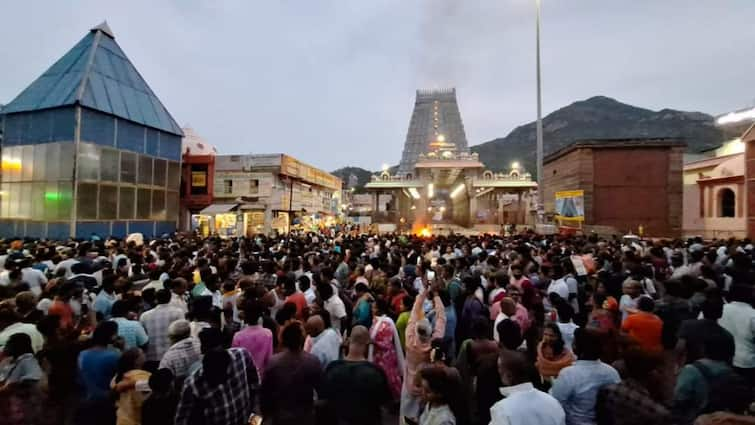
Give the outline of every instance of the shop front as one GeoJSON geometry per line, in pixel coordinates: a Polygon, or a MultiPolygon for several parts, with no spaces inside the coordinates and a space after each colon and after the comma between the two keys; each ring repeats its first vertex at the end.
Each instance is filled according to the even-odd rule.
{"type": "Polygon", "coordinates": [[[192,230],[197,230],[202,236],[217,235],[223,237],[235,237],[240,235],[240,226],[243,222],[243,215],[241,218],[238,209],[238,204],[212,204],[199,212],[198,214],[192,215],[192,230]]]}

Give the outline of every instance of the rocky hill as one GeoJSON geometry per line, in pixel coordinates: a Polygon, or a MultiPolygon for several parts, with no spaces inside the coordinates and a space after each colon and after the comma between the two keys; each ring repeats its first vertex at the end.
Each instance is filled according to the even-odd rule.
{"type": "MultiPolygon", "coordinates": [[[[697,152],[717,145],[723,142],[724,136],[720,130],[714,126],[714,118],[710,115],[698,112],[688,112],[669,109],[654,111],[622,103],[609,97],[597,96],[564,107],[544,117],[543,122],[544,151],[547,155],[577,140],[584,139],[598,139],[660,137],[679,137],[685,139],[688,152],[697,152]]],[[[534,177],[536,170],[536,126],[534,121],[518,127],[505,137],[497,139],[471,147],[472,151],[479,153],[481,158],[488,168],[495,170],[506,170],[513,161],[519,161],[534,177]]]]}

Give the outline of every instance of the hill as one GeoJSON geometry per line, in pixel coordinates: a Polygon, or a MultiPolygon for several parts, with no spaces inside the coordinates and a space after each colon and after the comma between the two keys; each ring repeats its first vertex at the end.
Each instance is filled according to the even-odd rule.
{"type": "MultiPolygon", "coordinates": [[[[698,112],[688,112],[669,109],[654,111],[626,104],[605,96],[597,96],[585,100],[576,102],[553,112],[544,117],[543,124],[544,151],[546,156],[577,140],[596,138],[604,139],[621,138],[668,137],[681,137],[687,142],[687,152],[696,152],[718,145],[724,141],[724,136],[721,130],[714,126],[714,118],[710,115],[698,112]]],[[[489,169],[498,171],[508,169],[513,161],[518,161],[534,176],[536,172],[536,125],[534,121],[516,128],[505,137],[497,139],[471,147],[471,151],[479,153],[481,159],[489,169]]]]}
{"type": "Polygon", "coordinates": [[[342,167],[330,173],[340,178],[344,183],[345,187],[348,187],[350,176],[352,175],[356,176],[357,180],[356,186],[357,190],[361,190],[370,180],[370,176],[374,173],[370,171],[359,167],[346,166],[348,167],[342,167]]]}

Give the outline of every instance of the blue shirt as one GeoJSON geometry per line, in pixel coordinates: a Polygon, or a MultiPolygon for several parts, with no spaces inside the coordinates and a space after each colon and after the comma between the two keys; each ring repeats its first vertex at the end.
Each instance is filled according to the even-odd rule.
{"type": "Polygon", "coordinates": [[[598,391],[604,386],[610,384],[617,384],[621,382],[618,372],[612,367],[603,363],[599,360],[579,360],[572,365],[561,370],[549,393],[560,402],[566,414],[566,425],[594,425],[596,421],[595,408],[598,391]]]}
{"type": "Polygon", "coordinates": [[[85,399],[90,400],[104,400],[108,398],[110,393],[110,384],[117,371],[117,364],[121,354],[117,351],[112,349],[90,349],[80,352],[78,359],[78,364],[80,380],[83,385],[85,399]]]}
{"type": "Polygon", "coordinates": [[[126,319],[127,318],[119,317],[112,320],[118,324],[118,335],[124,339],[124,350],[144,346],[148,341],[148,337],[144,328],[139,322],[126,319]]]}
{"type": "Polygon", "coordinates": [[[115,294],[108,294],[104,291],[100,291],[95,300],[94,305],[94,311],[101,314],[105,320],[110,318],[112,306],[116,300],[115,294]]]}

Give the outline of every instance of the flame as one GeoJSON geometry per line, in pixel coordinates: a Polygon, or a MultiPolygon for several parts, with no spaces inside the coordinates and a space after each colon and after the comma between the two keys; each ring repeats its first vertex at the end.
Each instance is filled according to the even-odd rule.
{"type": "Polygon", "coordinates": [[[425,238],[430,237],[432,234],[429,228],[427,227],[422,227],[417,233],[418,236],[425,238]]]}

